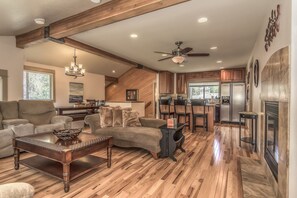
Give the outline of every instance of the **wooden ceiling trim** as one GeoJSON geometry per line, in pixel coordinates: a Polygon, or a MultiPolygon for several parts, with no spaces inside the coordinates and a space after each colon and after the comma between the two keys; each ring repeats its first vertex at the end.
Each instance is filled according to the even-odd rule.
{"type": "Polygon", "coordinates": [[[113,77],[109,76],[105,76],[105,81],[113,83],[118,83],[118,78],[113,77]]]}
{"type": "Polygon", "coordinates": [[[58,39],[59,38],[67,37],[89,30],[103,26],[137,16],[164,8],[184,2],[188,1],[190,0],[134,0],[130,1],[124,0],[113,0],[106,3],[78,14],[61,20],[51,24],[50,27],[50,36],[58,39]]]}
{"type": "Polygon", "coordinates": [[[36,29],[32,31],[19,35],[16,36],[16,46],[20,48],[28,47],[28,46],[43,42],[45,39],[46,41],[45,28],[46,27],[43,27],[36,29]]]}

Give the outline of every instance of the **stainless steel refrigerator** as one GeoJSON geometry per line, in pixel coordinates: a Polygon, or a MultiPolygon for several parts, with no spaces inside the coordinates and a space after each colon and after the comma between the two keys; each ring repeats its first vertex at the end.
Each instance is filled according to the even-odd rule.
{"type": "Polygon", "coordinates": [[[222,83],[221,86],[221,99],[220,118],[221,122],[230,122],[239,123],[239,112],[241,112],[245,110],[245,83],[222,83]]]}

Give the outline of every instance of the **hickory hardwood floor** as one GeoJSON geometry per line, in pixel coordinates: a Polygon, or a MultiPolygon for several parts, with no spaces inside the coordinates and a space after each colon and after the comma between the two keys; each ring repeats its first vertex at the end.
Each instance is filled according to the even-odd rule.
{"type": "MultiPolygon", "coordinates": [[[[252,151],[251,147],[243,143],[241,149],[238,145],[238,128],[225,126],[223,127],[215,127],[215,133],[197,132],[193,134],[187,131],[185,132],[186,140],[184,146],[186,153],[183,153],[178,150],[175,155],[178,161],[174,162],[169,158],[154,160],[148,152],[140,149],[133,149],[113,148],[112,165],[110,169],[103,165],[86,175],[77,179],[70,183],[70,193],[64,193],[62,182],[58,180],[21,165],[19,170],[14,170],[13,161],[13,157],[5,158],[0,160],[0,183],[17,182],[27,182],[35,187],[35,198],[64,197],[77,197],[75,198],[96,197],[162,197],[166,198],[177,197],[197,197],[202,198],[213,197],[218,198],[223,197],[242,198],[242,191],[241,180],[238,168],[237,156],[243,156],[255,159],[258,159],[257,155],[252,151]]],[[[99,156],[106,156],[105,149],[95,154],[99,156]]],[[[32,154],[26,153],[22,153],[21,158],[32,156],[32,154]]]]}

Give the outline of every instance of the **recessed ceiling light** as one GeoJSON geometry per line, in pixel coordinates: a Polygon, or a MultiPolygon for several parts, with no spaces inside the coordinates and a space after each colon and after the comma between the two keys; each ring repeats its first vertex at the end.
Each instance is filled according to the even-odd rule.
{"type": "Polygon", "coordinates": [[[220,69],[224,69],[224,67],[220,67],[220,69]]]}
{"type": "Polygon", "coordinates": [[[181,67],[184,67],[184,65],[182,64],[178,65],[181,67]]]}
{"type": "Polygon", "coordinates": [[[208,21],[208,18],[206,17],[202,17],[198,19],[199,24],[200,23],[204,23],[208,21]]]}
{"type": "Polygon", "coordinates": [[[133,34],[130,35],[131,38],[138,38],[138,35],[133,33],[133,34]]]}
{"type": "Polygon", "coordinates": [[[40,25],[44,25],[45,23],[45,19],[43,18],[35,18],[34,20],[36,24],[40,25]]]}
{"type": "Polygon", "coordinates": [[[218,60],[219,61],[215,62],[219,64],[223,62],[222,60],[218,60]]]}
{"type": "Polygon", "coordinates": [[[168,54],[162,54],[163,58],[164,57],[168,56],[168,54]]]}
{"type": "Polygon", "coordinates": [[[116,71],[114,70],[112,70],[112,73],[116,73],[116,71]]]}
{"type": "Polygon", "coordinates": [[[209,49],[213,50],[217,50],[219,48],[216,46],[214,46],[209,49]]]}
{"type": "Polygon", "coordinates": [[[101,3],[101,0],[91,0],[91,2],[96,3],[96,4],[101,3]]]}

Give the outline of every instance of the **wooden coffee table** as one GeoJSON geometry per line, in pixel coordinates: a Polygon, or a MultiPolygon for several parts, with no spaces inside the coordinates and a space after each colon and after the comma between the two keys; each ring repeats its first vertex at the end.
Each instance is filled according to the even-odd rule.
{"type": "Polygon", "coordinates": [[[21,137],[17,137],[13,139],[14,151],[14,161],[15,169],[19,170],[19,164],[35,169],[49,175],[61,180],[64,182],[64,191],[69,192],[69,182],[90,171],[107,161],[107,167],[111,168],[111,159],[112,137],[108,136],[99,136],[87,133],[81,133],[76,139],[68,141],[61,141],[56,136],[51,133],[44,133],[42,134],[38,134],[21,137]],[[20,160],[20,149],[37,154],[36,156],[20,160]],[[107,159],[101,158],[89,154],[95,153],[103,148],[107,148],[107,159]]]}

